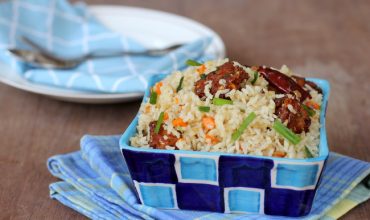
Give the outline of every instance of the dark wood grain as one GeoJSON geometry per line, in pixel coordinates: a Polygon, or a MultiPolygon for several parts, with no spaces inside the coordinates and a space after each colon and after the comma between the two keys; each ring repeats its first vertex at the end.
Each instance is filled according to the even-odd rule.
{"type": "MultiPolygon", "coordinates": [[[[192,0],[186,1],[174,0],[141,1],[125,0],[88,0],[88,4],[117,4],[144,7],[162,10],[190,17],[214,29],[224,39],[229,57],[245,64],[264,64],[274,66],[287,65],[307,76],[315,76],[328,79],[333,87],[327,117],[328,136],[331,150],[370,162],[370,64],[369,60],[370,50],[370,2],[353,0],[301,1],[290,0],[272,1],[252,1],[238,0],[230,1],[192,0]]],[[[50,199],[48,195],[48,184],[57,180],[46,170],[46,161],[49,156],[79,150],[79,138],[84,134],[118,134],[124,131],[139,107],[139,102],[102,106],[67,103],[20,91],[1,84],[0,89],[0,169],[1,173],[0,188],[0,219],[84,219],[83,216],[50,199]]],[[[370,202],[358,206],[342,219],[369,219],[370,202]]]]}

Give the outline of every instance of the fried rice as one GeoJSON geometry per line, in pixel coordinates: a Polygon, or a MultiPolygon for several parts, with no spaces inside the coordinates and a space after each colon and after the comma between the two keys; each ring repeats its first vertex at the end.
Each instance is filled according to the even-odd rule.
{"type": "MultiPolygon", "coordinates": [[[[162,80],[160,84],[159,93],[155,104],[150,103],[149,98],[143,102],[140,108],[137,132],[130,140],[132,146],[143,148],[151,148],[151,136],[150,123],[157,120],[163,111],[165,115],[162,126],[167,133],[176,138],[175,146],[166,145],[164,149],[230,153],[266,156],[274,156],[290,158],[308,158],[307,150],[311,156],[317,156],[320,136],[320,109],[312,109],[317,113],[312,116],[308,131],[297,134],[300,138],[300,143],[294,144],[273,129],[273,123],[277,120],[275,100],[285,95],[268,89],[269,82],[259,74],[255,81],[252,85],[255,74],[253,68],[244,66],[236,62],[232,62],[236,66],[240,66],[249,76],[247,82],[245,82],[240,90],[234,89],[220,89],[213,95],[210,91],[211,83],[206,84],[204,91],[205,97],[201,98],[194,92],[194,84],[201,79],[201,75],[213,72],[220,66],[230,60],[227,59],[212,61],[208,61],[200,66],[191,66],[183,71],[176,71],[162,80]],[[237,140],[232,140],[233,133],[238,129],[245,118],[252,112],[256,115],[255,119],[250,123],[237,140]],[[227,100],[232,100],[232,104],[220,105],[214,105],[212,100],[224,96],[227,100]],[[213,120],[214,125],[209,128],[204,127],[204,117],[213,120]],[[200,111],[198,106],[209,106],[209,112],[200,111]],[[185,124],[179,126],[173,121],[179,119],[185,124]],[[180,91],[176,91],[179,86],[179,81],[183,76],[183,80],[180,91]]],[[[311,97],[310,101],[322,105],[322,94],[309,86],[304,87],[309,93],[311,97]]],[[[286,66],[282,66],[279,71],[289,77],[293,75],[292,71],[286,66]]],[[[294,113],[294,109],[289,106],[290,112],[294,113]]],[[[164,135],[165,141],[168,135],[164,135]]],[[[283,122],[286,126],[288,122],[283,122]]]]}

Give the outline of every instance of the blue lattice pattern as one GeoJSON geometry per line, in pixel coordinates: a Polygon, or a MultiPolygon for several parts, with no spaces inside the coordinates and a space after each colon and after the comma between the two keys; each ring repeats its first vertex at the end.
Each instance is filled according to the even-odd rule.
{"type": "Polygon", "coordinates": [[[254,213],[275,215],[296,216],[306,215],[310,210],[324,161],[308,162],[296,162],[263,158],[222,155],[167,153],[155,153],[122,149],[139,197],[142,204],[157,208],[198,210],[231,213],[254,213]]]}

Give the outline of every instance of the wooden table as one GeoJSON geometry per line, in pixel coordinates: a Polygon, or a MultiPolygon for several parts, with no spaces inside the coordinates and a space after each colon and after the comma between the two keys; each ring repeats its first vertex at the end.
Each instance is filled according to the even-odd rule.
{"type": "MultiPolygon", "coordinates": [[[[229,57],[245,64],[264,64],[278,67],[282,64],[286,64],[295,70],[309,76],[316,76],[328,79],[333,87],[327,117],[328,136],[331,150],[370,162],[370,84],[370,28],[369,23],[370,1],[342,1],[334,0],[296,1],[292,0],[274,1],[229,1],[193,0],[189,1],[171,0],[150,1],[88,0],[88,4],[118,4],[144,7],[162,10],[186,16],[199,21],[212,28],[224,39],[229,57]]],[[[122,133],[138,110],[139,102],[110,105],[87,105],[67,103],[20,91],[1,84],[0,89],[0,166],[1,173],[0,182],[0,219],[83,219],[83,216],[49,198],[48,184],[57,180],[49,174],[46,168],[46,161],[49,156],[79,150],[79,138],[86,133],[100,135],[122,133]]],[[[369,219],[370,201],[349,212],[343,219],[369,219]]]]}

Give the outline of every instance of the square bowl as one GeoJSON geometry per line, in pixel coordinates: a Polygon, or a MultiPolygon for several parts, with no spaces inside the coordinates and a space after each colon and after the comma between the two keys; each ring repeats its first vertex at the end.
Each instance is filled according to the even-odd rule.
{"type": "MultiPolygon", "coordinates": [[[[320,115],[320,134],[319,153],[318,157],[305,159],[277,158],[273,157],[211,152],[176,150],[168,150],[141,148],[130,146],[130,138],[135,135],[139,116],[138,114],[120,138],[120,147],[130,172],[140,202],[145,205],[157,208],[208,211],[227,213],[248,213],[297,217],[307,215],[310,211],[324,165],[329,153],[325,125],[325,117],[330,87],[328,81],[315,78],[307,79],[314,82],[323,90],[323,100],[320,115]]],[[[143,100],[145,103],[150,95],[150,88],[157,82],[163,79],[167,75],[155,75],[151,79],[143,100]]]]}

